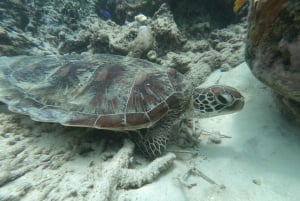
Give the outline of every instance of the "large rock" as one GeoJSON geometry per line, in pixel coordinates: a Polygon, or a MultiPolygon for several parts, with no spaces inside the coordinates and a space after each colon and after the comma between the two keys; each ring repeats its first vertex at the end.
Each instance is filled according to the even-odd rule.
{"type": "Polygon", "coordinates": [[[300,0],[250,0],[248,22],[249,22],[248,33],[246,41],[246,60],[255,76],[273,89],[284,109],[287,113],[291,114],[294,119],[300,119],[300,0]]]}

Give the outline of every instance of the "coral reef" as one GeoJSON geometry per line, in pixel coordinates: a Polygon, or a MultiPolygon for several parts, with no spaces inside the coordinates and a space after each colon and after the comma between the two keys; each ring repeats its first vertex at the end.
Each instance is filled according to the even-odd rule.
{"type": "MultiPolygon", "coordinates": [[[[192,58],[193,63],[208,63],[212,70],[220,68],[223,63],[228,63],[227,68],[234,67],[243,61],[243,38],[245,27],[238,25],[233,25],[220,30],[213,28],[213,22],[207,18],[189,19],[187,26],[179,25],[174,19],[174,14],[166,3],[160,4],[158,0],[153,8],[158,9],[153,11],[153,16],[144,14],[134,15],[143,17],[143,22],[133,19],[121,25],[115,24],[112,13],[112,19],[106,20],[101,19],[98,15],[99,3],[92,0],[83,0],[75,3],[67,1],[32,1],[29,3],[20,3],[13,7],[9,7],[10,1],[7,0],[0,3],[4,10],[5,15],[1,13],[4,20],[1,21],[0,37],[1,55],[18,55],[23,54],[34,55],[78,53],[86,52],[99,53],[111,53],[125,55],[129,55],[148,59],[155,62],[179,69],[184,69],[180,72],[186,72],[189,68],[190,62],[181,63],[172,61],[172,57],[168,56],[172,52],[186,56],[193,56],[186,53],[192,51],[200,61],[196,61],[192,58]],[[142,41],[142,33],[148,35],[142,41]],[[14,16],[21,14],[22,18],[14,18],[14,16]],[[148,29],[141,28],[139,26],[146,26],[148,29]]],[[[102,1],[101,7],[105,3],[109,4],[113,2],[108,2],[102,1]]],[[[148,13],[147,7],[142,13],[148,13]]],[[[191,60],[189,57],[183,60],[191,60]]],[[[128,2],[122,2],[129,5],[128,2]]]]}
{"type": "Polygon", "coordinates": [[[139,58],[148,53],[149,50],[152,49],[155,41],[154,40],[150,26],[145,25],[141,25],[143,26],[140,26],[136,37],[134,40],[130,45],[130,50],[128,54],[129,56],[133,57],[137,57],[139,58]]]}
{"type": "Polygon", "coordinates": [[[246,59],[254,75],[273,89],[280,96],[282,101],[278,101],[286,105],[286,110],[291,112],[295,119],[300,119],[299,107],[300,97],[300,62],[299,58],[300,50],[300,20],[299,16],[300,2],[296,0],[289,1],[281,0],[274,2],[269,0],[267,1],[255,1],[251,0],[250,5],[249,24],[247,40],[246,59]]]}
{"type": "Polygon", "coordinates": [[[109,162],[102,165],[102,170],[100,174],[104,176],[102,179],[100,179],[98,184],[100,193],[97,200],[106,201],[112,200],[116,200],[117,194],[116,189],[122,189],[136,187],[140,187],[145,184],[152,182],[155,178],[159,176],[161,172],[169,168],[172,164],[175,158],[174,154],[170,153],[162,157],[156,159],[147,166],[143,168],[137,169],[130,169],[129,167],[131,163],[131,158],[133,154],[134,146],[132,142],[125,140],[124,146],[117,152],[109,162]]]}
{"type": "Polygon", "coordinates": [[[169,8],[170,7],[166,4],[162,4],[160,8],[154,13],[151,23],[152,31],[153,29],[155,39],[157,43],[157,51],[159,55],[164,54],[169,51],[177,49],[180,49],[185,42],[186,42],[186,38],[185,37],[180,31],[169,8]]]}
{"type": "Polygon", "coordinates": [[[133,21],[136,15],[142,13],[147,16],[152,16],[154,13],[160,6],[163,2],[167,2],[164,0],[153,0],[149,1],[149,0],[144,1],[136,0],[114,0],[106,1],[101,2],[100,0],[100,4],[107,9],[111,11],[113,18],[112,18],[116,23],[121,25],[125,23],[127,21],[133,21]]]}

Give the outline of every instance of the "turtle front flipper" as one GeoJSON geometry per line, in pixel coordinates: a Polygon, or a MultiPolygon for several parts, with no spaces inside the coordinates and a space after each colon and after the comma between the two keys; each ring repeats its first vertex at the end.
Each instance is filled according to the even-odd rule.
{"type": "Polygon", "coordinates": [[[179,110],[174,110],[170,112],[162,119],[153,126],[152,127],[138,130],[138,134],[136,133],[130,135],[140,151],[146,156],[150,158],[154,158],[163,154],[167,147],[171,135],[174,135],[174,126],[178,124],[181,120],[181,116],[182,112],[180,108],[179,110]]]}
{"type": "Polygon", "coordinates": [[[154,158],[162,154],[166,149],[170,136],[170,134],[168,134],[162,129],[159,128],[155,129],[143,129],[138,131],[138,135],[133,138],[134,141],[140,151],[146,156],[150,158],[154,158]]]}

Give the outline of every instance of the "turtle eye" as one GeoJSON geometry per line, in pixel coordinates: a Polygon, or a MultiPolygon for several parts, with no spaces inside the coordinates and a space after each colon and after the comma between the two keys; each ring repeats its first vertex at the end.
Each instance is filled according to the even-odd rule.
{"type": "Polygon", "coordinates": [[[221,95],[217,95],[216,98],[218,102],[224,105],[231,104],[233,101],[233,97],[229,94],[219,94],[221,95]]]}

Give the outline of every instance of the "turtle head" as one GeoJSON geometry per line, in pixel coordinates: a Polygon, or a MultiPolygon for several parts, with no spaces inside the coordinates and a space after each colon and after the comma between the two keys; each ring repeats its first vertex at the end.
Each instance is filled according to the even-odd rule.
{"type": "Polygon", "coordinates": [[[194,89],[193,94],[193,105],[194,109],[195,117],[210,117],[225,114],[232,113],[238,111],[242,109],[244,105],[244,97],[234,88],[228,86],[220,85],[214,85],[206,88],[202,88],[198,87],[194,89]]]}

